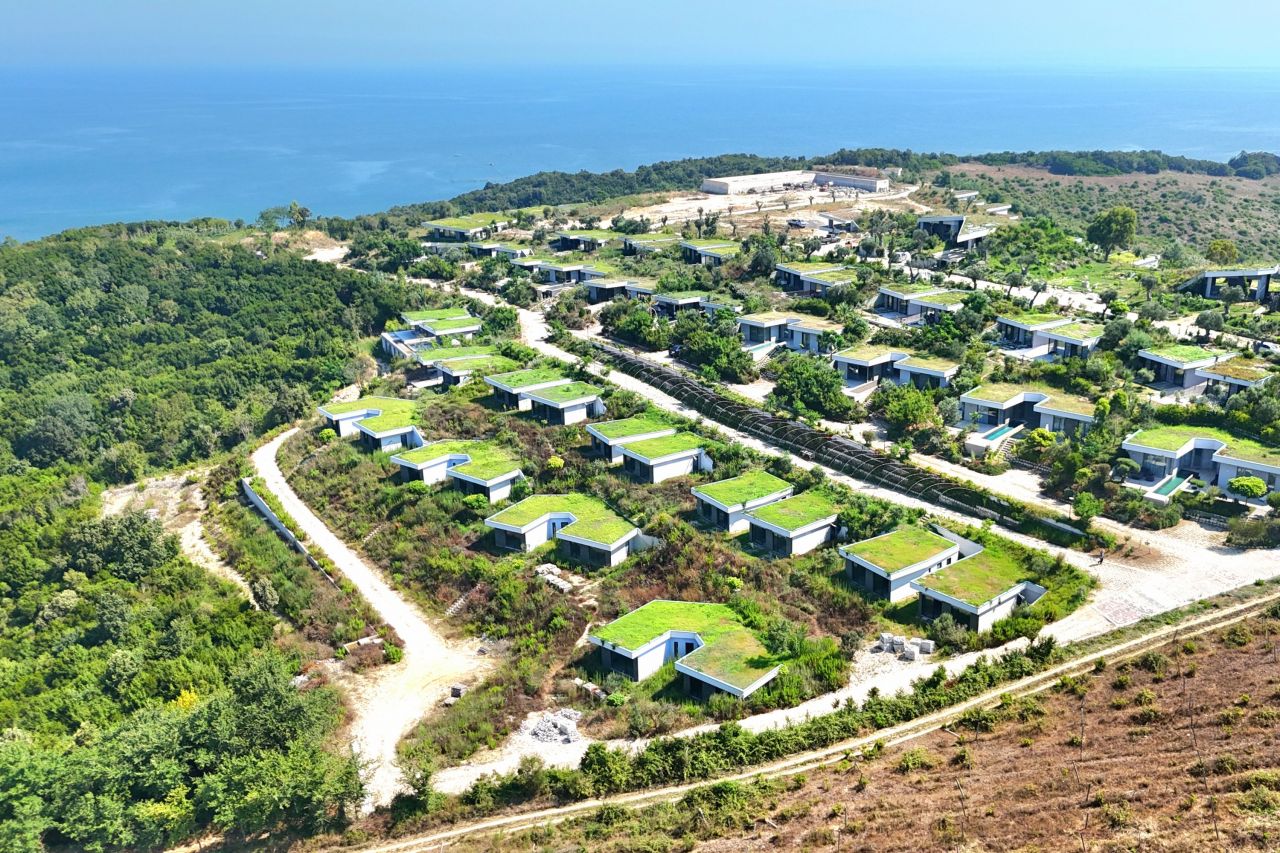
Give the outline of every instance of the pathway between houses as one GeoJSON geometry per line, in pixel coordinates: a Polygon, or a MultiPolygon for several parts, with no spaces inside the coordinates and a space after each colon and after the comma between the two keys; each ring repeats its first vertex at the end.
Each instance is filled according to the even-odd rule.
{"type": "Polygon", "coordinates": [[[276,462],[277,449],[296,432],[296,427],[276,437],[253,453],[252,466],[314,545],[332,561],[399,636],[403,644],[403,659],[397,664],[386,664],[344,680],[353,713],[350,727],[353,750],[367,767],[365,812],[388,804],[404,787],[402,775],[395,762],[397,743],[416,723],[442,703],[453,683],[478,681],[492,665],[489,658],[476,655],[479,642],[473,638],[460,643],[446,640],[417,608],[390,587],[380,574],[326,526],[294,492],[276,462]]]}

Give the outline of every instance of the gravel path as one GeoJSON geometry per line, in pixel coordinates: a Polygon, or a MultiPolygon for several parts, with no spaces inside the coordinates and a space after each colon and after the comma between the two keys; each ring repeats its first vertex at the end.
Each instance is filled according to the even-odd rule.
{"type": "Polygon", "coordinates": [[[399,636],[403,644],[403,657],[400,663],[383,665],[344,681],[353,711],[351,730],[353,750],[367,765],[365,812],[388,804],[403,787],[402,775],[395,763],[397,743],[420,719],[440,706],[453,682],[471,683],[480,679],[491,665],[488,657],[476,656],[477,640],[456,643],[446,640],[417,609],[387,584],[383,577],[331,531],[292,490],[276,462],[277,449],[296,432],[296,428],[283,433],[253,452],[252,466],[317,549],[325,553],[399,636]]]}

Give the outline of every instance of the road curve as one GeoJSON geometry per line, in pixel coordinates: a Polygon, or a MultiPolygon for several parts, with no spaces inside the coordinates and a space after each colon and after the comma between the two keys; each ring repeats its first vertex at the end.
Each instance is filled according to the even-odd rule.
{"type": "Polygon", "coordinates": [[[475,654],[476,641],[449,643],[415,607],[389,586],[382,576],[328,528],[293,491],[275,459],[280,446],[298,430],[293,427],[256,450],[251,457],[253,468],[307,537],[313,547],[324,553],[394,630],[402,641],[404,655],[397,665],[384,665],[344,681],[353,713],[351,724],[352,749],[366,767],[366,799],[363,805],[365,813],[388,804],[403,787],[402,775],[396,764],[396,746],[405,733],[433,708],[438,708],[452,683],[476,681],[489,667],[488,659],[475,654]]]}

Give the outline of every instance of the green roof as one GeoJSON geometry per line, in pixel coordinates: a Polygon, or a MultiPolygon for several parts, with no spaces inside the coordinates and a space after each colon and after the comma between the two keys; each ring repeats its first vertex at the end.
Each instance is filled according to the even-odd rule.
{"type": "Polygon", "coordinates": [[[556,232],[558,236],[601,241],[619,240],[628,235],[612,231],[601,229],[580,229],[578,230],[568,230],[556,232]]]}
{"type": "Polygon", "coordinates": [[[673,428],[671,424],[655,414],[644,414],[628,418],[595,423],[591,425],[593,430],[606,439],[614,440],[636,435],[643,435],[673,428]]]}
{"type": "Polygon", "coordinates": [[[918,297],[920,301],[941,305],[951,305],[962,304],[965,299],[972,294],[972,291],[964,290],[948,290],[935,294],[918,297]]]}
{"type": "Polygon", "coordinates": [[[792,487],[788,482],[762,470],[753,470],[736,477],[696,487],[692,490],[694,494],[710,498],[725,506],[737,506],[781,492],[792,487]]]}
{"type": "Polygon", "coordinates": [[[661,292],[655,293],[655,299],[670,299],[674,300],[699,299],[709,298],[712,294],[708,291],[698,290],[683,290],[681,291],[661,292]]]}
{"type": "Polygon", "coordinates": [[[730,246],[737,248],[739,245],[736,240],[729,238],[696,238],[690,239],[682,240],[682,244],[693,248],[704,249],[722,248],[730,246]]]}
{"type": "Polygon", "coordinates": [[[1203,367],[1198,369],[1204,372],[1245,381],[1256,382],[1271,375],[1265,363],[1259,364],[1237,359],[1231,359],[1226,361],[1209,366],[1203,367]]]}
{"type": "Polygon", "coordinates": [[[1000,315],[996,320],[1011,321],[1027,326],[1038,326],[1068,319],[1058,314],[1050,312],[1017,312],[1000,315]]]}
{"type": "Polygon", "coordinates": [[[905,525],[888,533],[847,546],[843,550],[864,560],[891,575],[927,560],[955,547],[955,543],[935,533],[917,525],[905,525]]]}
{"type": "Polygon", "coordinates": [[[813,273],[805,273],[805,278],[818,280],[831,283],[839,283],[850,282],[856,277],[854,272],[850,269],[846,268],[829,270],[813,273]]]}
{"type": "Polygon", "coordinates": [[[452,307],[450,308],[418,310],[403,312],[402,317],[405,321],[410,323],[467,318],[471,317],[466,307],[452,307]]]}
{"type": "Polygon", "coordinates": [[[862,361],[869,361],[894,352],[904,352],[903,348],[888,345],[868,344],[861,344],[836,352],[833,357],[837,356],[862,361]]]}
{"type": "Polygon", "coordinates": [[[1212,350],[1189,344],[1170,344],[1159,346],[1153,346],[1140,351],[1139,355],[1147,353],[1182,363],[1187,363],[1217,358],[1224,353],[1220,351],[1212,350]]]}
{"type": "Polygon", "coordinates": [[[1078,341],[1082,341],[1101,337],[1104,330],[1104,325],[1082,322],[1076,322],[1049,330],[1052,335],[1069,338],[1078,341]]]}
{"type": "Polygon", "coordinates": [[[506,386],[517,390],[523,388],[559,380],[568,380],[559,369],[552,368],[529,368],[490,376],[489,379],[499,382],[506,386]]]}
{"type": "Polygon", "coordinates": [[[984,550],[916,581],[920,586],[937,591],[974,606],[978,606],[994,598],[1027,578],[1028,572],[1014,557],[985,548],[984,550]]]}
{"type": "Polygon", "coordinates": [[[915,282],[900,282],[889,284],[881,285],[879,290],[890,292],[898,295],[907,296],[915,295],[925,293],[932,291],[939,291],[943,289],[935,285],[921,281],[915,282]]]}
{"type": "Polygon", "coordinates": [[[957,370],[960,365],[956,361],[934,356],[913,354],[908,357],[897,362],[898,368],[909,368],[913,367],[941,371],[948,371],[957,370]]]}
{"type": "Polygon", "coordinates": [[[508,372],[519,368],[519,364],[513,360],[499,355],[485,356],[454,358],[439,360],[437,364],[453,373],[467,372],[485,374],[508,372]]]}
{"type": "Polygon", "coordinates": [[[807,261],[798,261],[794,262],[781,262],[776,264],[775,269],[780,269],[803,274],[810,273],[814,273],[831,270],[834,266],[839,268],[840,264],[831,262],[807,261]]]}
{"type": "Polygon", "coordinates": [[[470,230],[489,227],[495,223],[506,223],[511,221],[512,217],[504,213],[474,213],[428,221],[426,226],[453,229],[470,230]]]}
{"type": "Polygon", "coordinates": [[[414,400],[376,396],[369,396],[353,401],[326,404],[320,408],[331,416],[366,410],[380,410],[380,415],[359,419],[358,424],[375,433],[404,428],[415,425],[417,404],[414,400]]]}
{"type": "Polygon", "coordinates": [[[783,662],[770,654],[753,631],[746,627],[732,609],[722,604],[654,600],[592,632],[593,636],[606,643],[633,651],[671,631],[697,633],[704,645],[679,660],[682,665],[744,691],[783,662]]]}
{"type": "Polygon", "coordinates": [[[1001,406],[1020,394],[1030,392],[1045,394],[1049,399],[1044,403],[1047,407],[1076,414],[1092,416],[1096,408],[1096,403],[1086,397],[1052,387],[1042,383],[1030,382],[1026,383],[985,383],[970,390],[962,396],[1001,406]]]}
{"type": "Polygon", "coordinates": [[[508,450],[491,442],[475,440],[442,440],[429,443],[421,447],[399,453],[395,457],[418,465],[447,456],[465,454],[471,458],[469,462],[454,466],[451,470],[485,481],[492,480],[503,475],[520,472],[521,465],[508,450]]]}
{"type": "Polygon", "coordinates": [[[749,513],[753,517],[787,531],[791,532],[838,513],[839,509],[834,503],[822,495],[812,490],[759,508],[749,513]]]}
{"type": "Polygon", "coordinates": [[[464,346],[439,346],[417,350],[417,357],[424,363],[435,363],[454,359],[481,356],[487,356],[496,354],[495,347],[487,345],[468,345],[464,346]]]}
{"type": "Polygon", "coordinates": [[[572,514],[576,520],[560,529],[560,533],[608,546],[617,541],[634,529],[633,525],[618,515],[597,497],[580,494],[535,495],[525,499],[485,520],[521,528],[550,513],[563,512],[572,514]]]}
{"type": "Polygon", "coordinates": [[[568,383],[547,388],[532,392],[538,397],[554,403],[564,403],[583,398],[597,396],[602,392],[599,388],[580,381],[574,381],[568,383]]]}
{"type": "Polygon", "coordinates": [[[472,328],[481,325],[482,321],[478,318],[474,317],[461,317],[455,318],[427,321],[422,324],[433,332],[438,333],[465,328],[472,328]]]}
{"type": "Polygon", "coordinates": [[[743,315],[739,317],[739,321],[749,321],[766,324],[784,324],[797,317],[797,313],[791,312],[769,311],[743,315]]]}
{"type": "Polygon", "coordinates": [[[672,435],[642,440],[625,445],[626,452],[648,459],[657,459],[673,454],[705,447],[708,442],[706,438],[690,432],[678,432],[672,435]]]}
{"type": "Polygon", "coordinates": [[[628,235],[623,235],[625,240],[634,243],[642,243],[668,241],[675,241],[681,239],[678,234],[662,232],[647,233],[628,235]]]}
{"type": "Polygon", "coordinates": [[[1183,425],[1153,427],[1142,430],[1130,437],[1126,442],[1161,450],[1176,451],[1192,439],[1200,438],[1218,441],[1227,446],[1218,452],[1223,456],[1248,462],[1255,462],[1271,466],[1280,466],[1280,450],[1263,444],[1255,440],[1236,436],[1224,430],[1218,428],[1183,425]]]}

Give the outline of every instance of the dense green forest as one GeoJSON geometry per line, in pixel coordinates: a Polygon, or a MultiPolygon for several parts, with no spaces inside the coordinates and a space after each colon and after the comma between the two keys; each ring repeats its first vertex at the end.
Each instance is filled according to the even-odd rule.
{"type": "Polygon", "coordinates": [[[300,664],[295,648],[276,645],[277,621],[183,558],[158,523],[138,514],[99,518],[101,484],[130,481],[153,469],[198,462],[309,410],[314,397],[343,384],[360,365],[359,343],[401,307],[402,294],[393,279],[357,274],[196,234],[192,227],[152,223],[130,228],[82,229],[37,242],[0,247],[0,397],[7,415],[0,427],[0,849],[18,851],[53,845],[92,850],[166,845],[208,826],[234,835],[284,827],[308,832],[340,824],[361,793],[357,766],[329,745],[342,716],[337,694],[323,686],[301,692],[290,683],[300,664]]]}

